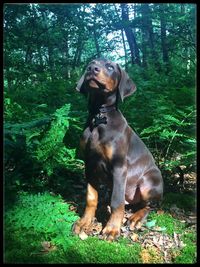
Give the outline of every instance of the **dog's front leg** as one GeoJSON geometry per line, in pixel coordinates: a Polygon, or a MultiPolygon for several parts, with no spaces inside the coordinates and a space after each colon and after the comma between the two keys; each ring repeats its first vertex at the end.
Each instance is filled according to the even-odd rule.
{"type": "Polygon", "coordinates": [[[124,216],[125,202],[125,195],[126,175],[127,171],[126,167],[115,167],[114,171],[113,172],[113,188],[111,200],[111,215],[109,220],[102,232],[104,237],[104,239],[110,240],[111,241],[117,238],[120,234],[120,230],[122,222],[124,216]]]}
{"type": "Polygon", "coordinates": [[[88,228],[92,221],[95,215],[96,210],[98,202],[98,193],[94,186],[92,186],[89,182],[87,186],[86,203],[86,207],[83,215],[81,219],[80,219],[76,222],[75,223],[73,227],[73,230],[75,234],[79,234],[82,230],[86,230],[88,228]]]}

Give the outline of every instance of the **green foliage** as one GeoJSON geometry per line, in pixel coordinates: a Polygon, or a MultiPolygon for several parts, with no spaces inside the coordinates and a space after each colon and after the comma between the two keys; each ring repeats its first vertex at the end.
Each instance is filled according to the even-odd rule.
{"type": "MultiPolygon", "coordinates": [[[[78,217],[74,212],[69,210],[69,204],[64,202],[61,197],[50,194],[46,192],[42,194],[31,194],[22,191],[18,195],[17,202],[13,205],[5,208],[4,219],[5,230],[4,263],[84,263],[142,263],[141,254],[143,247],[137,242],[132,242],[127,239],[121,238],[116,242],[109,242],[100,240],[96,237],[89,237],[85,240],[81,240],[78,237],[71,234],[71,230],[72,224],[78,217]],[[43,252],[41,244],[44,242],[48,242],[55,247],[55,250],[43,252]]],[[[185,225],[172,217],[169,213],[159,214],[152,212],[148,215],[149,228],[159,225],[164,233],[172,235],[175,232],[181,234],[181,239],[186,246],[176,252],[174,258],[174,263],[194,263],[196,255],[196,237],[194,231],[187,232],[185,225]]],[[[153,256],[157,257],[160,256],[156,254],[153,256]]]]}
{"type": "Polygon", "coordinates": [[[4,92],[4,119],[7,121],[19,122],[24,121],[27,117],[28,119],[28,113],[23,109],[21,105],[15,102],[9,97],[8,96],[7,92],[4,92]]]}
{"type": "Polygon", "coordinates": [[[60,196],[53,196],[48,193],[39,194],[28,194],[24,192],[19,193],[19,198],[16,205],[5,214],[5,224],[10,226],[13,222],[13,229],[23,229],[27,230],[31,229],[38,233],[42,233],[46,235],[51,234],[52,238],[55,243],[59,243],[68,236],[70,235],[71,231],[71,225],[78,217],[74,213],[69,211],[69,205],[63,202],[60,196]]]}
{"type": "MultiPolygon", "coordinates": [[[[4,220],[6,228],[5,253],[6,262],[23,262],[22,257],[27,257],[26,252],[28,251],[32,254],[31,250],[36,249],[38,250],[41,242],[44,241],[49,241],[53,244],[58,246],[62,243],[62,247],[66,249],[69,245],[68,239],[71,234],[72,223],[78,218],[77,215],[69,210],[69,204],[63,202],[60,196],[54,196],[47,193],[40,194],[40,193],[34,195],[21,192],[19,195],[17,203],[12,208],[5,212],[5,218],[4,220]],[[8,252],[13,250],[12,245],[16,246],[16,242],[25,241],[28,236],[28,243],[23,245],[22,251],[17,252],[16,258],[12,260],[13,254],[8,252]],[[37,242],[34,241],[36,237],[37,242]]],[[[31,262],[29,258],[29,262],[31,262]]]]}
{"type": "Polygon", "coordinates": [[[166,229],[166,233],[173,235],[174,232],[178,233],[182,233],[185,227],[183,223],[182,223],[178,220],[172,217],[171,214],[167,213],[161,214],[156,214],[155,212],[151,212],[149,216],[148,215],[148,220],[151,220],[149,221],[155,220],[155,222],[156,226],[163,227],[164,227],[163,229],[167,228],[166,229]]]}
{"type": "Polygon", "coordinates": [[[164,195],[164,198],[162,202],[163,207],[167,208],[171,207],[171,205],[175,204],[178,208],[183,209],[187,211],[188,210],[195,210],[196,206],[196,200],[195,195],[190,195],[185,193],[181,193],[177,194],[178,193],[169,192],[164,195]]]}
{"type": "Polygon", "coordinates": [[[48,193],[38,194],[28,194],[22,191],[19,195],[17,203],[10,209],[5,211],[5,218],[4,220],[6,228],[5,251],[5,259],[6,263],[31,263],[35,262],[52,263],[134,263],[139,263],[140,261],[139,254],[141,249],[139,244],[134,244],[130,247],[122,242],[111,243],[91,237],[83,241],[75,236],[71,235],[71,231],[72,223],[78,218],[76,214],[69,210],[69,205],[62,200],[60,196],[53,196],[48,193]],[[40,243],[44,241],[48,241],[52,244],[56,245],[57,249],[47,255],[40,253],[41,247],[40,243]],[[17,242],[19,245],[16,247],[17,242]]]}
{"type": "MultiPolygon", "coordinates": [[[[70,104],[66,104],[61,108],[56,111],[52,119],[50,128],[45,135],[41,140],[35,151],[34,155],[38,161],[42,163],[44,170],[48,172],[46,173],[50,176],[53,172],[54,168],[58,168],[60,166],[65,167],[74,166],[79,161],[75,158],[76,154],[76,149],[69,149],[64,145],[63,140],[66,133],[69,127],[69,119],[70,104]]],[[[38,133],[35,133],[28,136],[27,141],[27,145],[28,147],[31,141],[38,133]]]]}
{"type": "Polygon", "coordinates": [[[74,172],[82,172],[83,166],[83,162],[76,157],[76,150],[70,140],[66,138],[66,133],[69,129],[69,126],[76,128],[76,131],[80,131],[77,118],[75,116],[71,117],[70,112],[70,104],[67,104],[56,110],[55,114],[44,118],[22,123],[5,123],[4,132],[4,139],[6,151],[4,157],[5,161],[8,166],[6,169],[6,173],[9,179],[6,179],[6,188],[10,189],[14,187],[19,189],[24,187],[35,188],[39,187],[41,189],[50,183],[49,177],[58,174],[57,185],[63,183],[62,187],[65,188],[64,184],[69,185],[69,183],[66,179],[66,174],[64,179],[59,174],[58,170],[66,169],[74,172]],[[11,165],[13,170],[9,171],[11,165]],[[29,179],[26,178],[28,174],[29,179]]]}
{"type": "Polygon", "coordinates": [[[72,263],[99,263],[103,264],[116,263],[141,263],[140,254],[141,248],[139,244],[133,244],[128,246],[123,244],[123,243],[114,242],[112,243],[96,239],[96,238],[89,237],[88,239],[78,245],[81,252],[84,256],[84,260],[82,259],[76,259],[75,257],[73,261],[72,259],[72,263]],[[92,253],[88,253],[88,252],[92,247],[92,253]]]}

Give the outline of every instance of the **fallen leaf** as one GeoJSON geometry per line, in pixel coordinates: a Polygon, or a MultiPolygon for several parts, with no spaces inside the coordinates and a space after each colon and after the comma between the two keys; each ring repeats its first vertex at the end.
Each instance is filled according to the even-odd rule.
{"type": "Polygon", "coordinates": [[[134,233],[130,236],[132,240],[132,241],[136,242],[138,239],[138,234],[134,233]]]}
{"type": "Polygon", "coordinates": [[[47,252],[45,253],[56,250],[58,248],[56,246],[51,244],[51,243],[47,241],[43,241],[42,243],[41,241],[41,244],[43,248],[41,251],[42,252],[47,252]]]}
{"type": "Polygon", "coordinates": [[[146,222],[145,225],[147,228],[151,228],[155,226],[156,222],[156,220],[151,220],[153,221],[146,222]]]}
{"type": "Polygon", "coordinates": [[[159,210],[158,209],[157,214],[164,214],[164,211],[163,210],[159,210]]]}
{"type": "Polygon", "coordinates": [[[88,236],[83,230],[79,235],[80,239],[83,240],[87,239],[88,237],[88,236]]]}
{"type": "Polygon", "coordinates": [[[179,240],[178,236],[174,231],[174,240],[177,247],[179,246],[179,240]]]}
{"type": "Polygon", "coordinates": [[[162,227],[156,226],[152,229],[155,231],[157,231],[161,232],[166,231],[166,227],[162,227]]]}

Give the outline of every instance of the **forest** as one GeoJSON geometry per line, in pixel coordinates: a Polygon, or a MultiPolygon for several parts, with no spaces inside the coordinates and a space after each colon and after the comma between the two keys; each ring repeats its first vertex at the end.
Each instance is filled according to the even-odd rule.
{"type": "Polygon", "coordinates": [[[196,5],[187,3],[136,3],[34,4],[4,4],[3,13],[3,77],[4,81],[3,100],[4,182],[4,263],[196,263],[196,24],[196,5]],[[84,162],[80,150],[79,142],[87,117],[87,99],[76,91],[76,85],[90,61],[102,57],[117,63],[126,71],[137,87],[135,94],[119,103],[119,108],[131,126],[148,147],[161,171],[164,182],[164,197],[160,207],[152,211],[142,229],[135,232],[123,228],[121,237],[116,242],[108,242],[99,238],[100,224],[88,235],[74,236],[71,230],[72,224],[82,215],[85,201],[86,183],[84,176],[84,162]]]}

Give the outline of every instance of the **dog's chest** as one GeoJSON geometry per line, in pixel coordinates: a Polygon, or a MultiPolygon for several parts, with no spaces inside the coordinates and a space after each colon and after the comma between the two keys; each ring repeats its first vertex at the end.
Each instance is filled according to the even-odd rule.
{"type": "Polygon", "coordinates": [[[96,160],[100,159],[108,161],[112,159],[114,150],[113,147],[112,143],[107,139],[105,137],[104,131],[102,128],[98,127],[95,127],[92,132],[90,130],[86,129],[83,136],[84,137],[85,147],[85,154],[86,158],[88,158],[93,161],[96,159],[96,160]]]}

